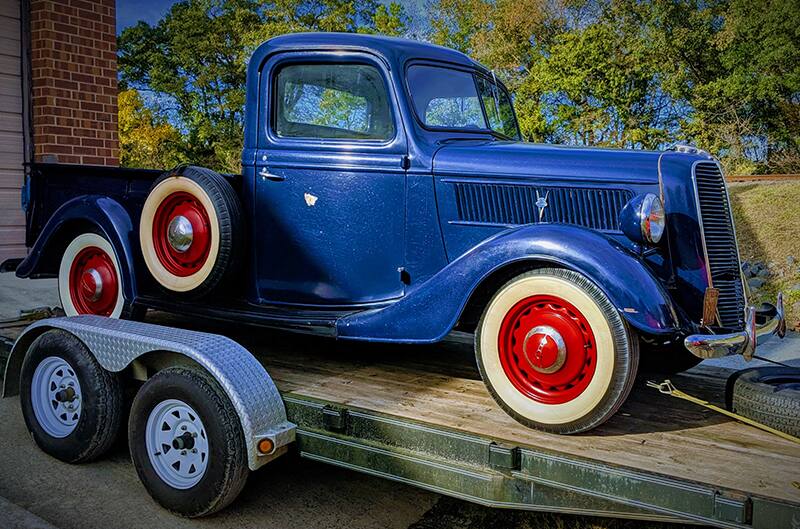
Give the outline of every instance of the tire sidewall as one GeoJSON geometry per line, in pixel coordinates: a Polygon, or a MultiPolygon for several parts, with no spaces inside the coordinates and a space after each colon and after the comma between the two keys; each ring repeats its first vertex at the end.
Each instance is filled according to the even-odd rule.
{"type": "Polygon", "coordinates": [[[111,390],[121,392],[116,403],[101,401],[100,396],[96,389],[99,385],[105,383],[103,370],[82,342],[68,333],[59,331],[49,331],[35,339],[23,361],[20,376],[20,401],[25,423],[35,442],[44,452],[65,462],[72,463],[90,459],[98,437],[107,434],[107,429],[113,430],[110,444],[116,436],[121,415],[108,407],[119,405],[122,393],[118,385],[111,390]],[[66,361],[73,368],[81,386],[81,414],[74,430],[67,437],[55,438],[48,434],[39,424],[32,406],[31,386],[34,373],[39,364],[47,357],[57,357],[66,361]]]}
{"type": "Polygon", "coordinates": [[[615,332],[614,326],[625,331],[624,324],[605,296],[595,286],[592,293],[578,283],[592,284],[581,275],[569,271],[549,269],[526,273],[509,281],[491,299],[479,323],[475,338],[477,363],[483,379],[492,395],[506,412],[523,424],[562,433],[574,433],[590,429],[600,424],[613,414],[627,395],[632,384],[638,358],[632,359],[628,355],[635,355],[626,332],[615,332]],[[535,401],[520,392],[508,378],[501,364],[498,341],[501,324],[509,310],[519,301],[533,294],[553,295],[561,298],[573,305],[588,321],[594,336],[597,353],[597,364],[592,380],[582,393],[570,401],[559,404],[547,404],[535,401]],[[616,318],[613,326],[608,317],[616,318]]]}
{"type": "Polygon", "coordinates": [[[227,397],[218,385],[199,370],[179,369],[168,369],[157,374],[140,389],[134,400],[129,419],[129,446],[133,462],[140,479],[152,497],[169,510],[188,517],[200,516],[215,510],[214,504],[220,497],[224,485],[236,471],[237,464],[247,466],[243,434],[238,420],[228,421],[227,428],[221,416],[230,419],[232,407],[227,397]],[[169,399],[178,399],[192,407],[198,414],[206,430],[209,446],[209,457],[208,466],[199,482],[188,489],[176,489],[163,482],[153,467],[147,452],[146,440],[148,419],[152,411],[159,403],[169,399]],[[218,398],[217,402],[209,398],[208,391],[213,391],[218,398]],[[232,444],[240,446],[238,450],[230,450],[232,444]]]}
{"type": "Polygon", "coordinates": [[[72,266],[75,259],[82,250],[89,247],[97,247],[111,257],[116,276],[118,289],[116,302],[112,311],[107,317],[118,318],[122,316],[125,305],[122,276],[117,254],[109,241],[97,233],[83,233],[72,240],[65,250],[60,263],[58,278],[58,286],[61,303],[66,315],[73,316],[80,314],[73,303],[70,286],[70,278],[72,266]]]}
{"type": "Polygon", "coordinates": [[[140,245],[145,263],[153,278],[163,287],[171,291],[180,292],[188,292],[199,288],[209,277],[212,273],[216,264],[220,249],[220,230],[219,217],[213,202],[201,185],[187,176],[173,174],[158,182],[149,193],[142,210],[139,233],[140,245]],[[209,253],[206,260],[198,271],[190,275],[183,277],[175,275],[165,268],[159,259],[155,247],[156,243],[153,239],[153,223],[158,209],[165,199],[176,192],[187,192],[200,202],[209,218],[209,227],[211,236],[209,253]]]}

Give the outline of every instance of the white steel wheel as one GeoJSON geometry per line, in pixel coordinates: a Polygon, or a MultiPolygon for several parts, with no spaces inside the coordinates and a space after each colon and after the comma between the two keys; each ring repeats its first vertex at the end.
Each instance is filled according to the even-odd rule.
{"type": "Polygon", "coordinates": [[[239,417],[228,396],[215,379],[202,369],[186,367],[169,367],[158,372],[140,388],[134,399],[129,417],[128,436],[131,457],[139,477],[149,494],[160,504],[174,513],[189,517],[200,517],[219,511],[235,499],[244,486],[249,472],[247,461],[247,447],[239,417]]]}
{"type": "Polygon", "coordinates": [[[637,341],[630,336],[618,312],[599,288],[581,274],[564,269],[539,269],[519,275],[500,288],[486,308],[477,329],[475,340],[477,361],[484,381],[493,397],[508,414],[525,425],[558,433],[575,433],[594,428],[609,418],[625,400],[634,380],[638,363],[637,341]]]}
{"type": "Polygon", "coordinates": [[[67,247],[62,257],[59,269],[58,282],[59,294],[62,306],[67,316],[73,316],[83,314],[92,314],[116,318],[121,316],[124,306],[121,275],[118,259],[111,243],[99,234],[93,233],[85,233],[76,237],[67,247]]]}
{"type": "Polygon", "coordinates": [[[84,343],[66,331],[53,329],[45,332],[35,339],[28,349],[22,362],[20,373],[20,403],[27,428],[37,445],[46,453],[68,463],[79,463],[95,460],[108,452],[116,439],[122,416],[122,387],[118,374],[107,371],[101,367],[84,343]]]}
{"type": "Polygon", "coordinates": [[[146,427],[146,444],[151,465],[160,478],[171,487],[182,490],[195,486],[202,478],[209,464],[209,448],[207,434],[200,416],[191,406],[178,399],[168,399],[158,404],[149,415],[146,427]]]}
{"type": "Polygon", "coordinates": [[[31,402],[36,419],[44,431],[49,435],[55,438],[64,438],[73,432],[80,418],[82,397],[80,382],[74,370],[66,360],[56,356],[50,356],[41,361],[34,371],[31,387],[31,402]]]}
{"type": "Polygon", "coordinates": [[[232,188],[224,178],[210,170],[187,165],[156,180],[143,206],[139,229],[140,245],[145,263],[153,278],[166,290],[199,297],[211,291],[227,277],[236,266],[242,249],[241,206],[232,188]]]}

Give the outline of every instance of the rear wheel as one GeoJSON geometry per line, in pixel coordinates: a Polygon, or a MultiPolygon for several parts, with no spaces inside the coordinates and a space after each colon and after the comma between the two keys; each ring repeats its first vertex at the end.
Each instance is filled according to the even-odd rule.
{"type": "Polygon", "coordinates": [[[187,517],[198,517],[211,514],[223,508],[233,501],[245,485],[248,474],[245,439],[237,414],[228,397],[215,380],[199,369],[181,368],[169,368],[159,372],[144,384],[135,397],[130,415],[128,435],[132,459],[140,479],[152,497],[168,510],[187,517]]]}
{"type": "Polygon", "coordinates": [[[628,331],[617,311],[600,289],[581,274],[564,269],[539,269],[515,277],[500,289],[489,303],[479,323],[475,338],[477,362],[483,378],[491,394],[504,410],[519,422],[528,426],[558,433],[576,433],[594,428],[613,415],[628,395],[635,377],[638,363],[638,342],[628,331]]]}
{"type": "Polygon", "coordinates": [[[63,254],[59,268],[58,285],[62,306],[67,316],[90,314],[118,318],[122,316],[125,305],[122,289],[122,281],[118,259],[111,243],[99,234],[93,233],[83,233],[71,241],[63,254]]]}

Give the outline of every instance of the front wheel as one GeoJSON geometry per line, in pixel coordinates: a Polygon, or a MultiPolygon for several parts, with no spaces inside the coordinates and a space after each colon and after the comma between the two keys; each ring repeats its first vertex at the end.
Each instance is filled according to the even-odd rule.
{"type": "Polygon", "coordinates": [[[629,393],[636,375],[639,357],[637,338],[631,335],[615,307],[600,289],[583,275],[570,270],[545,268],[521,274],[504,285],[489,302],[479,323],[475,338],[477,363],[483,379],[493,397],[508,414],[524,425],[556,433],[571,434],[589,430],[601,424],[617,411],[629,393]]]}

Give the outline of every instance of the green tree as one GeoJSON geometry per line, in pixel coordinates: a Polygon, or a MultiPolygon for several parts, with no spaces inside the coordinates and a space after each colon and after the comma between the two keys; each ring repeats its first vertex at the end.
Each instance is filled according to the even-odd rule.
{"type": "Polygon", "coordinates": [[[168,123],[166,118],[155,113],[150,109],[146,108],[140,95],[136,90],[130,89],[121,91],[118,96],[119,130],[121,161],[121,166],[144,168],[163,168],[172,167],[178,164],[182,158],[181,148],[182,140],[180,133],[174,127],[168,123]]]}
{"type": "Polygon", "coordinates": [[[181,132],[187,160],[223,171],[238,172],[243,138],[246,65],[252,52],[261,42],[276,35],[299,31],[402,32],[406,22],[400,5],[379,6],[375,0],[277,0],[273,2],[262,0],[184,0],[173,5],[165,17],[153,26],[142,22],[123,31],[119,38],[118,48],[121,85],[151,92],[156,95],[152,100],[161,102],[167,107],[161,110],[170,115],[181,132]]]}

